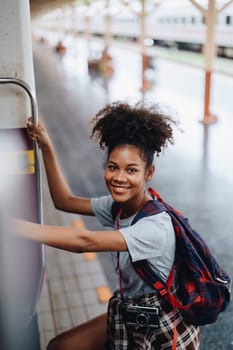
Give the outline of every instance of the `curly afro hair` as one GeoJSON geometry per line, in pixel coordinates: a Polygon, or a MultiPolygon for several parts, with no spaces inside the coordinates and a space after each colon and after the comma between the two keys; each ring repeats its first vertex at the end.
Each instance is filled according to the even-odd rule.
{"type": "Polygon", "coordinates": [[[158,105],[154,105],[147,107],[141,103],[138,103],[134,106],[130,106],[128,103],[116,102],[107,105],[97,113],[95,117],[92,121],[93,128],[92,129],[91,138],[96,140],[102,149],[108,148],[108,156],[116,146],[127,144],[138,147],[142,153],[148,167],[153,161],[154,152],[158,156],[164,147],[168,146],[168,143],[173,144],[173,131],[171,125],[172,124],[176,125],[176,122],[168,115],[159,109],[158,105]]]}

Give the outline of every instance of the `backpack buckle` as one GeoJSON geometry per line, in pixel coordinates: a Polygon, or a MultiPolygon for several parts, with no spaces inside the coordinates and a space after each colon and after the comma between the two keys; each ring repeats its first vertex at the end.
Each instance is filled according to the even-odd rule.
{"type": "Polygon", "coordinates": [[[162,296],[166,295],[168,292],[166,288],[164,287],[163,283],[159,282],[161,281],[156,281],[153,286],[154,286],[154,287],[160,294],[162,296]]]}
{"type": "Polygon", "coordinates": [[[229,280],[224,280],[219,277],[216,277],[216,281],[223,284],[227,289],[229,292],[230,294],[231,292],[231,280],[227,281],[229,280]]]}

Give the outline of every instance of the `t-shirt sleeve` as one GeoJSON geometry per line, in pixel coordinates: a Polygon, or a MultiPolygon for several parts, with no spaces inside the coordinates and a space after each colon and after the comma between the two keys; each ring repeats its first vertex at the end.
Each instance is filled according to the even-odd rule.
{"type": "Polygon", "coordinates": [[[92,198],[91,201],[91,205],[93,212],[96,217],[100,222],[103,226],[112,227],[113,227],[113,220],[111,212],[113,201],[112,197],[109,195],[105,196],[103,196],[96,198],[92,198]]]}
{"type": "Polygon", "coordinates": [[[161,257],[164,253],[164,250],[170,245],[174,247],[174,238],[175,240],[174,232],[170,218],[167,213],[160,213],[155,215],[141,219],[133,225],[126,228],[119,229],[126,241],[128,249],[132,259],[132,261],[136,261],[144,259],[149,259],[161,257]]]}

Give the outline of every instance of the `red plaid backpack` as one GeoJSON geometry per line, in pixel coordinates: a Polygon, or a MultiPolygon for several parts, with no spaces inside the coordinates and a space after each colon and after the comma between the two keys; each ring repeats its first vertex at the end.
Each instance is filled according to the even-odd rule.
{"type": "MultiPolygon", "coordinates": [[[[193,230],[188,221],[181,213],[163,201],[159,194],[154,189],[149,189],[153,199],[147,203],[138,213],[133,220],[132,225],[142,218],[156,214],[165,211],[170,215],[176,236],[176,248],[174,264],[168,277],[167,281],[163,281],[159,275],[151,268],[150,263],[146,260],[137,261],[132,263],[135,269],[141,278],[155,289],[170,302],[174,310],[179,309],[186,321],[191,324],[196,325],[203,325],[212,323],[216,321],[219,313],[224,311],[229,303],[230,299],[230,284],[231,280],[228,274],[222,270],[215,259],[204,241],[197,232],[193,230]],[[170,292],[175,277],[178,282],[178,293],[177,297],[170,292]]],[[[113,205],[112,212],[114,218],[116,217],[117,209],[117,205],[113,205]]]]}

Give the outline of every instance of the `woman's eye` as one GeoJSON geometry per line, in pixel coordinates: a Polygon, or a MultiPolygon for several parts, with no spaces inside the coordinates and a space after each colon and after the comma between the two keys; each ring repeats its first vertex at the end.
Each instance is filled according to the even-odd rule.
{"type": "Polygon", "coordinates": [[[130,168],[126,171],[130,174],[132,174],[136,172],[137,170],[134,168],[130,168]]]}
{"type": "Polygon", "coordinates": [[[112,171],[116,170],[116,166],[112,165],[108,165],[108,170],[112,171]]]}

